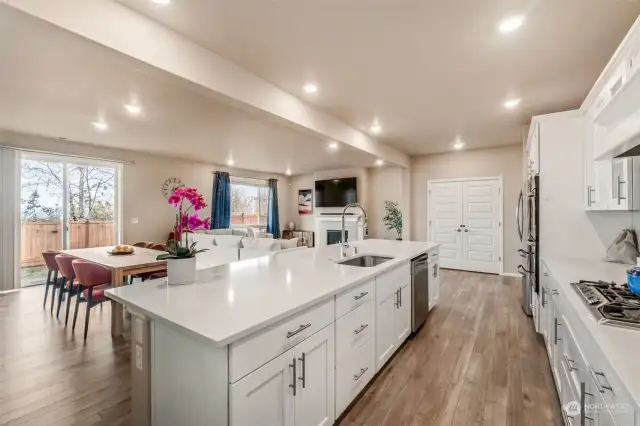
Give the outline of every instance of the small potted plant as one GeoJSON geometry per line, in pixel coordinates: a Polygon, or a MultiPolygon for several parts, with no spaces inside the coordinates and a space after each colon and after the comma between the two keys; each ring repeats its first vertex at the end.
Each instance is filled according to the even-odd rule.
{"type": "Polygon", "coordinates": [[[207,206],[202,195],[194,188],[177,188],[168,199],[169,204],[177,210],[173,238],[167,242],[167,252],[158,256],[156,260],[167,260],[167,281],[169,285],[177,285],[194,283],[196,273],[196,260],[195,255],[209,249],[196,249],[197,242],[189,243],[187,236],[195,230],[209,228],[210,218],[201,219],[197,212],[207,206]]]}
{"type": "Polygon", "coordinates": [[[396,230],[398,237],[395,239],[402,240],[402,213],[399,207],[398,203],[392,201],[386,200],[385,203],[385,214],[383,218],[383,222],[387,229],[388,230],[396,230]]]}

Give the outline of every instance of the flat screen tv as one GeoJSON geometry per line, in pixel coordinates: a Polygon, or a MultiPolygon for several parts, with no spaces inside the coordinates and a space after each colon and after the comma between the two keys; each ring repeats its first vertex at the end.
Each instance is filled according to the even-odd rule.
{"type": "Polygon", "coordinates": [[[357,192],[356,177],[349,178],[331,179],[327,180],[315,181],[315,207],[343,207],[348,204],[357,202],[357,192]]]}

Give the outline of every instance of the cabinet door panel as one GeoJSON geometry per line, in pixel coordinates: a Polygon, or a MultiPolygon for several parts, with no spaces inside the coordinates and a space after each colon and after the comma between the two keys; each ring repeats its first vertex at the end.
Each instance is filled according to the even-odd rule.
{"type": "Polygon", "coordinates": [[[408,284],[401,286],[398,293],[400,297],[397,307],[394,313],[395,347],[396,345],[395,351],[411,333],[411,307],[410,280],[408,284]]]}
{"type": "Polygon", "coordinates": [[[327,426],[332,424],[334,420],[335,401],[334,396],[334,371],[335,367],[334,348],[334,323],[325,328],[299,344],[294,349],[298,364],[297,369],[297,395],[295,399],[295,426],[327,426]]]}
{"type": "Polygon", "coordinates": [[[376,372],[380,369],[392,355],[395,349],[396,345],[394,324],[394,320],[396,308],[397,293],[392,293],[383,299],[377,299],[376,316],[376,372]]]}
{"type": "Polygon", "coordinates": [[[440,280],[440,275],[439,264],[437,260],[430,263],[429,292],[429,298],[430,302],[429,307],[430,310],[437,305],[439,300],[440,280]]]}
{"type": "Polygon", "coordinates": [[[266,364],[230,386],[230,426],[252,426],[260,424],[278,426],[294,426],[294,401],[293,390],[290,386],[294,379],[293,374],[294,350],[291,349],[266,364]]]}

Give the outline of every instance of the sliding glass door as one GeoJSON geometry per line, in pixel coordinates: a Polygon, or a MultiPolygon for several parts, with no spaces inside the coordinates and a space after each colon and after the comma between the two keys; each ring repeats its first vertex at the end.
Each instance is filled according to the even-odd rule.
{"type": "Polygon", "coordinates": [[[76,158],[24,153],[21,162],[20,213],[20,251],[21,287],[40,284],[46,281],[47,270],[41,252],[48,250],[73,249],[114,245],[120,242],[120,199],[119,195],[120,165],[76,158]]]}

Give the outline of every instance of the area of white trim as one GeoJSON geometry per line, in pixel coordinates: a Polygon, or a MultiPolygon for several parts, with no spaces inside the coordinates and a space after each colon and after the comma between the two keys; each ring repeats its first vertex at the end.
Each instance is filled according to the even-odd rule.
{"type": "Polygon", "coordinates": [[[502,272],[501,271],[500,276],[513,277],[517,278],[521,278],[523,277],[522,274],[518,273],[506,272],[502,272]]]}
{"type": "Polygon", "coordinates": [[[410,164],[408,155],[377,141],[373,138],[240,67],[224,58],[135,11],[113,0],[58,0],[52,1],[32,0],[0,0],[0,7],[5,4],[15,9],[36,17],[189,81],[205,90],[214,92],[216,96],[238,107],[271,116],[301,131],[344,143],[366,152],[389,163],[408,168],[410,164]]]}
{"type": "Polygon", "coordinates": [[[6,295],[8,294],[17,292],[21,290],[20,288],[16,288],[18,289],[14,289],[5,291],[0,291],[0,296],[2,295],[6,295]]]}

